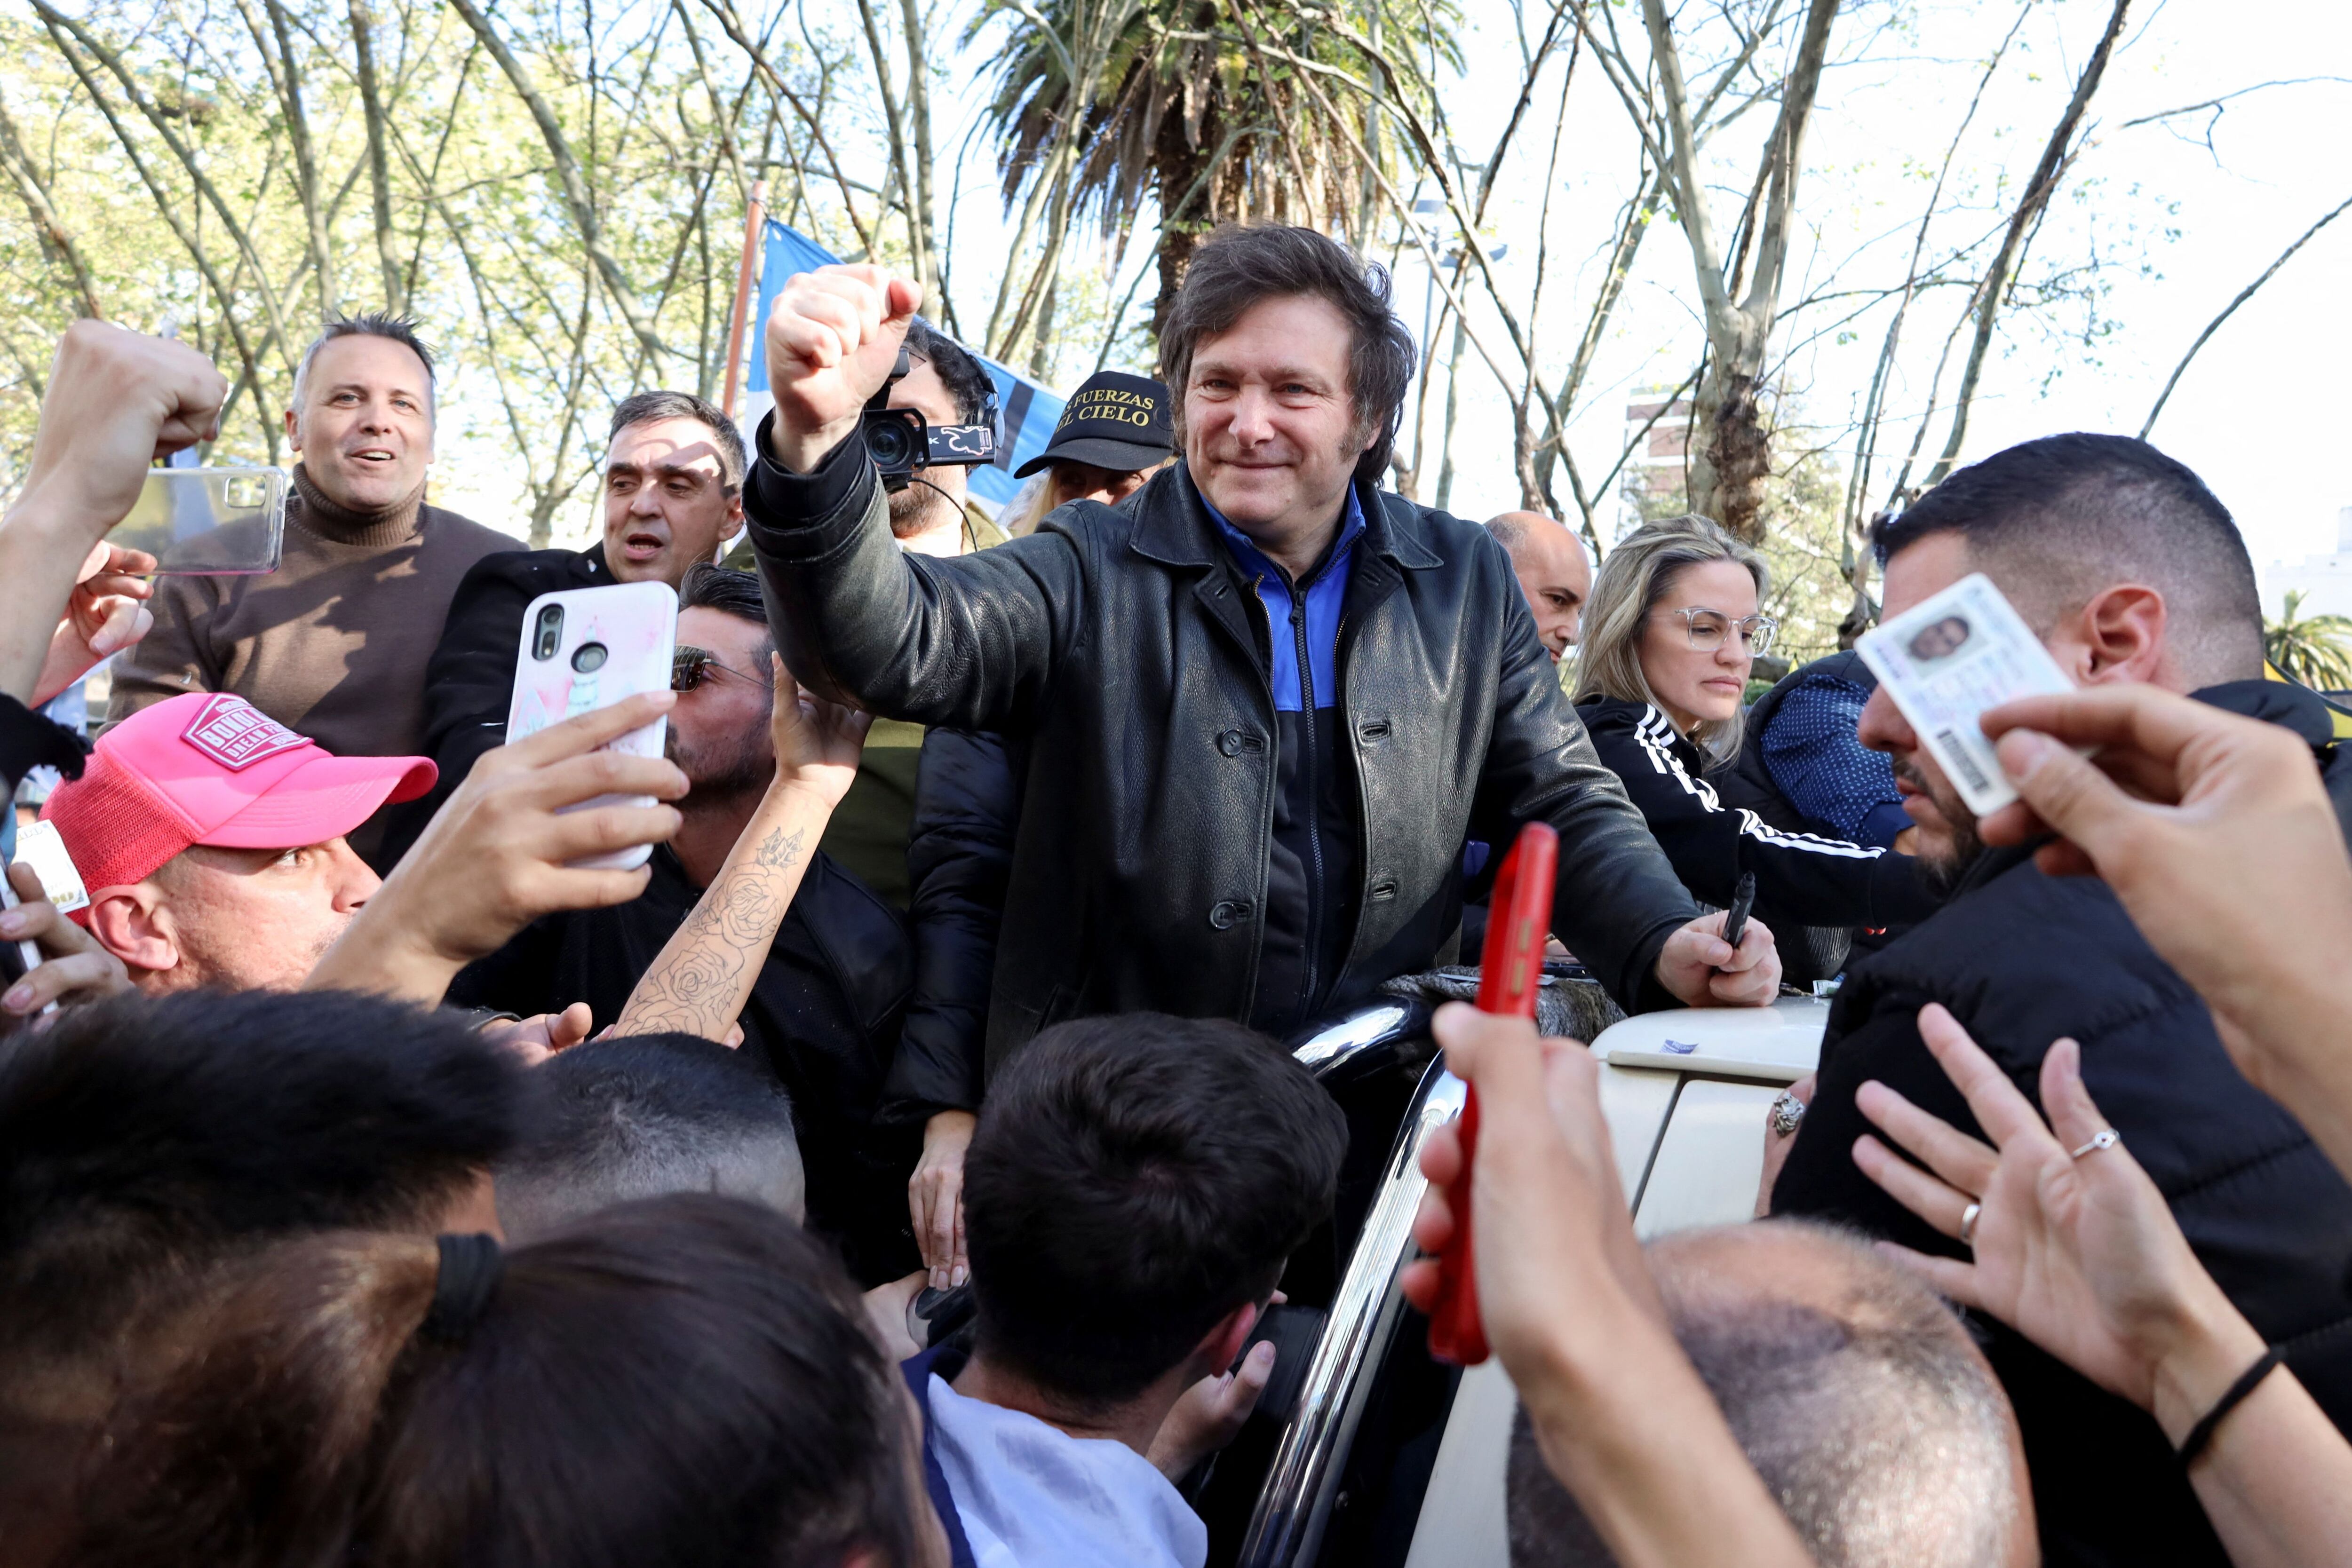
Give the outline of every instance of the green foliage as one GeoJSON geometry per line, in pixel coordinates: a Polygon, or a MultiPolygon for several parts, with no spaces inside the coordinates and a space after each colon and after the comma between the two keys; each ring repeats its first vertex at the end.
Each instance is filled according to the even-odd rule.
{"type": "Polygon", "coordinates": [[[2338,614],[2301,615],[2300,610],[2306,594],[2297,590],[2286,592],[2281,619],[2264,621],[2265,653],[2271,663],[2290,678],[2315,690],[2333,693],[2352,690],[2352,618],[2338,614]]]}

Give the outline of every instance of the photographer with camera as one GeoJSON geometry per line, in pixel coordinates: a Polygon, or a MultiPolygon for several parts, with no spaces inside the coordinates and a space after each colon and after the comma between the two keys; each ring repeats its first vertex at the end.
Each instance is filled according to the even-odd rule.
{"type": "Polygon", "coordinates": [[[1465,839],[1507,840],[1517,821],[1542,819],[1560,831],[1560,935],[1628,1007],[1769,1003],[1780,977],[1770,933],[1756,922],[1736,952],[1698,911],[1587,739],[1555,678],[1504,552],[1479,528],[1378,491],[1413,355],[1379,271],[1308,229],[1269,226],[1222,232],[1198,250],[1160,343],[1184,456],[1118,510],[1076,501],[1028,537],[965,559],[932,559],[897,549],[860,415],[896,364],[919,291],[873,266],[824,267],[787,285],[765,329],[775,413],[762,424],[745,509],[785,662],[812,690],[890,718],[1005,733],[1032,744],[989,1017],[988,1069],[1061,1018],[1145,1009],[1229,1018],[1276,1033],[1368,997],[1387,978],[1432,965],[1458,930],[1465,839]]]}

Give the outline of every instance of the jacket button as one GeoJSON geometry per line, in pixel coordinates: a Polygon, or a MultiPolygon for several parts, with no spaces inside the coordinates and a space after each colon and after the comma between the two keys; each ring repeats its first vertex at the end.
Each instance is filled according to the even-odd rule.
{"type": "Polygon", "coordinates": [[[1238,730],[1229,729],[1218,735],[1216,745],[1220,752],[1227,758],[1236,757],[1241,751],[1244,738],[1238,730]]]}
{"type": "Polygon", "coordinates": [[[1230,929],[1236,922],[1249,915],[1252,905],[1246,901],[1221,901],[1210,909],[1208,920],[1213,928],[1219,930],[1230,929]]]}

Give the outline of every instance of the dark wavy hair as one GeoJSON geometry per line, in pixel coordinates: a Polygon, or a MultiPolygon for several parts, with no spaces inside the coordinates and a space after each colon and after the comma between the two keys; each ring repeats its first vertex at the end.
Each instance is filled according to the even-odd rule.
{"type": "Polygon", "coordinates": [[[1351,330],[1349,392],[1360,436],[1380,438],[1364,452],[1355,469],[1358,476],[1376,483],[1387,468],[1416,360],[1412,333],[1391,308],[1391,279],[1383,266],[1360,258],[1348,246],[1310,229],[1289,225],[1218,227],[1195,250],[1160,338],[1160,377],[1171,390],[1178,443],[1184,444],[1184,394],[1193,357],[1202,341],[1231,329],[1253,306],[1266,298],[1304,296],[1328,300],[1348,319],[1351,330]]]}

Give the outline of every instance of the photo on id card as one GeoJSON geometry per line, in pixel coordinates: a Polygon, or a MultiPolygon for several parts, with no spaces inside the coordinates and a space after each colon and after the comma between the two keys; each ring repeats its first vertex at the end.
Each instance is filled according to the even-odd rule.
{"type": "Polygon", "coordinates": [[[1978,720],[1984,711],[2021,696],[2065,693],[2074,688],[2042,643],[1989,578],[1974,573],[1862,636],[1856,648],[1969,807],[1979,818],[2018,799],[1978,720]]]}

